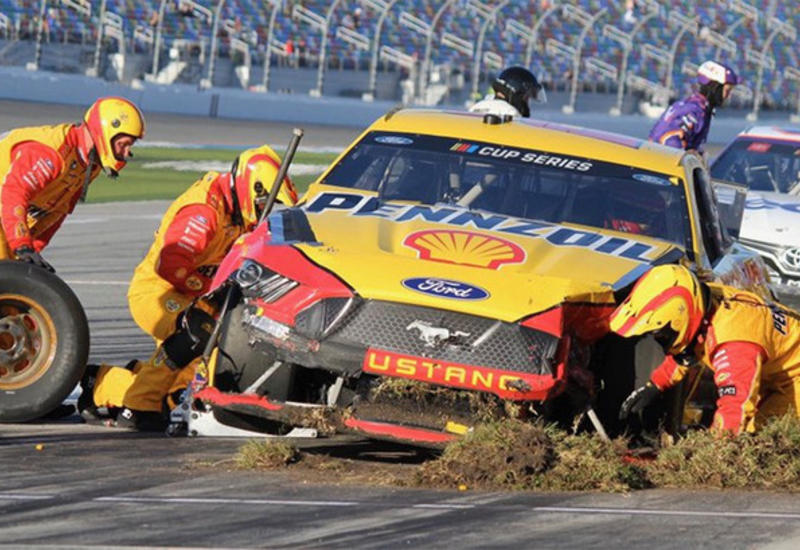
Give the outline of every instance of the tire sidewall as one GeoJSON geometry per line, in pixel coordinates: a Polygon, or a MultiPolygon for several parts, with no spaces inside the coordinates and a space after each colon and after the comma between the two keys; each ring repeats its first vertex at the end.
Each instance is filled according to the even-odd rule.
{"type": "Polygon", "coordinates": [[[56,350],[52,363],[36,381],[24,387],[11,390],[0,389],[0,422],[18,422],[34,419],[47,413],[61,403],[79,382],[85,369],[89,353],[89,329],[85,312],[74,292],[58,276],[34,265],[15,261],[0,261],[0,293],[22,295],[37,303],[50,317],[55,328],[56,350]]]}

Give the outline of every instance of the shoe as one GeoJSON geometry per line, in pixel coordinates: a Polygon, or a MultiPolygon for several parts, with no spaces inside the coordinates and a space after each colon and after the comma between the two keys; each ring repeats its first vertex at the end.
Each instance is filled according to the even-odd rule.
{"type": "Polygon", "coordinates": [[[91,364],[86,367],[84,375],[80,382],[81,393],[77,401],[77,406],[78,412],[82,419],[87,423],[98,423],[106,418],[99,414],[98,409],[94,402],[93,394],[99,368],[99,365],[91,364]]]}
{"type": "Polygon", "coordinates": [[[168,420],[162,413],[153,411],[138,411],[125,407],[118,412],[114,426],[120,428],[151,432],[164,432],[168,424],[168,420]]]}

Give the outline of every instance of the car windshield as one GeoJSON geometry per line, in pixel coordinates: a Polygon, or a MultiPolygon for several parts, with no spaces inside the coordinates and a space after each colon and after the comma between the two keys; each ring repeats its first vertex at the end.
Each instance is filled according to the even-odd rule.
{"type": "Polygon", "coordinates": [[[746,139],[740,139],[733,143],[714,163],[711,169],[712,178],[744,184],[751,190],[796,194],[800,193],[800,145],[794,145],[746,139]]]}
{"type": "Polygon", "coordinates": [[[365,136],[322,180],[323,184],[376,192],[382,201],[411,201],[427,204],[445,203],[498,214],[557,223],[571,223],[655,237],[687,247],[689,234],[683,186],[672,184],[666,175],[593,159],[434,136],[373,132],[365,136]]]}

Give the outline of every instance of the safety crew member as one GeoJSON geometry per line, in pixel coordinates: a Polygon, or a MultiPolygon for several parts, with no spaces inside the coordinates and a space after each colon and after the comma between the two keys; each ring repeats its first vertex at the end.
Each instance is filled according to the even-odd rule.
{"type": "MultiPolygon", "coordinates": [[[[208,291],[214,273],[233,244],[240,236],[255,227],[278,172],[281,158],[269,147],[265,145],[241,153],[228,173],[208,172],[173,202],[165,214],[149,252],[136,269],[128,293],[129,306],[133,318],[140,327],[154,338],[157,347],[188,322],[197,329],[199,325],[213,326],[213,308],[200,300],[191,310],[191,316],[184,313],[194,301],[208,291]]],[[[179,371],[171,369],[164,361],[163,350],[158,350],[149,361],[130,364],[126,368],[103,365],[86,374],[83,385],[86,396],[79,404],[81,415],[88,420],[96,419],[96,406],[120,410],[116,416],[116,425],[144,429],[163,429],[165,422],[165,398],[181,391],[192,379],[194,372],[193,363],[179,371]]],[[[297,194],[290,180],[286,177],[276,199],[284,205],[293,206],[297,200],[297,194]]],[[[177,404],[167,402],[167,410],[177,404]]]]}
{"type": "Polygon", "coordinates": [[[0,259],[15,259],[29,262],[53,272],[53,268],[40,254],[101,170],[114,178],[125,165],[135,141],[145,136],[145,121],[138,108],[129,100],[118,97],[103,97],[94,102],[86,112],[82,123],[67,123],[51,126],[29,127],[14,129],[0,136],[0,253],[0,259]]]}
{"type": "Polygon", "coordinates": [[[702,153],[709,131],[712,117],[716,109],[724,104],[735,86],[739,83],[739,78],[732,68],[724,64],[708,60],[699,67],[696,80],[699,89],[687,97],[672,104],[654,125],[649,135],[649,140],[673,147],[686,150],[695,150],[702,153]]]}
{"type": "Polygon", "coordinates": [[[639,279],[630,294],[613,313],[610,320],[610,330],[624,337],[652,334],[668,354],[664,362],[652,373],[648,382],[633,392],[623,403],[620,415],[623,419],[631,413],[640,413],[662,391],[674,385],[684,377],[690,364],[697,362],[712,369],[718,393],[717,407],[711,428],[719,432],[751,432],[761,426],[766,418],[791,412],[800,416],[800,314],[786,307],[766,301],[756,294],[720,284],[700,282],[693,273],[684,267],[675,265],[665,265],[652,268],[639,279]]]}
{"type": "Polygon", "coordinates": [[[475,103],[469,110],[469,112],[490,114],[498,116],[530,117],[530,101],[541,104],[546,102],[546,94],[543,87],[529,70],[519,66],[514,66],[504,70],[492,83],[493,95],[475,103]]]}

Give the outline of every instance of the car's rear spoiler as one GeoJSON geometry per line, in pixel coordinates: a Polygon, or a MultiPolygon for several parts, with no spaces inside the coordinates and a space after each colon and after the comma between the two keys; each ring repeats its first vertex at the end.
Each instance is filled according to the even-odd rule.
{"type": "Polygon", "coordinates": [[[728,181],[716,179],[712,179],[712,183],[715,190],[718,205],[718,209],[721,223],[732,237],[738,238],[746,201],[747,187],[744,185],[728,181]]]}

